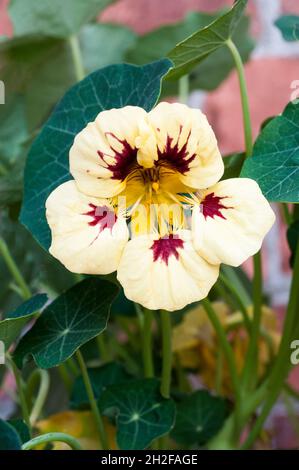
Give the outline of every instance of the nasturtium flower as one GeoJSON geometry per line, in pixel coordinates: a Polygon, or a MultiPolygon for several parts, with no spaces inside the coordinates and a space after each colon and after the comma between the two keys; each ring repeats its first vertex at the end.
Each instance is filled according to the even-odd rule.
{"type": "Polygon", "coordinates": [[[223,174],[224,166],[214,133],[202,111],[181,104],[160,103],[149,113],[138,107],[131,106],[103,111],[76,136],[70,151],[70,172],[74,179],[59,186],[50,195],[46,203],[46,215],[52,234],[50,252],[72,272],[90,274],[107,274],[116,270],[118,278],[128,298],[150,309],[176,310],[205,297],[217,279],[221,262],[237,266],[258,251],[265,235],[274,222],[274,214],[255,181],[244,178],[218,182],[223,174]]]}

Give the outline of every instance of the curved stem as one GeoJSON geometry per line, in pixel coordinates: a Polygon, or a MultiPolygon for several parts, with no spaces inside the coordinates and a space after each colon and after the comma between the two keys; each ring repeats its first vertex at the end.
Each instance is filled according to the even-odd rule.
{"type": "Polygon", "coordinates": [[[14,376],[15,377],[16,385],[20,401],[20,405],[22,413],[22,417],[28,428],[31,435],[31,425],[28,407],[23,387],[22,379],[21,374],[18,368],[12,358],[8,355],[7,356],[8,360],[11,365],[14,376]]]}
{"type": "MultiPolygon", "coordinates": [[[[262,298],[262,273],[261,256],[259,252],[253,257],[254,265],[253,290],[253,297],[254,313],[251,334],[251,340],[248,352],[248,356],[244,373],[244,386],[247,387],[249,380],[251,384],[255,384],[256,378],[258,340],[260,329],[262,298]]],[[[241,57],[237,48],[231,39],[229,39],[225,42],[233,57],[238,75],[242,106],[244,129],[244,133],[246,153],[247,158],[251,156],[253,147],[251,121],[250,117],[249,102],[246,83],[244,68],[241,57]]]]}
{"type": "Polygon", "coordinates": [[[243,374],[243,379],[244,387],[253,386],[255,385],[257,377],[258,359],[258,341],[260,332],[260,328],[262,313],[262,279],[261,256],[260,252],[253,257],[254,265],[253,290],[253,303],[254,305],[253,318],[251,330],[251,340],[249,345],[248,352],[244,369],[243,374]]]}
{"type": "Polygon", "coordinates": [[[182,104],[187,104],[189,95],[189,76],[187,75],[183,75],[179,80],[179,99],[182,104]]]}
{"type": "Polygon", "coordinates": [[[221,271],[225,277],[229,280],[230,284],[234,285],[234,286],[242,300],[243,304],[247,307],[251,305],[252,305],[252,300],[249,294],[245,288],[234,268],[230,266],[226,265],[222,265],[221,267],[221,271]]]}
{"type": "Polygon", "coordinates": [[[212,305],[208,298],[204,299],[201,302],[215,330],[218,337],[226,359],[230,373],[235,394],[237,403],[240,403],[241,398],[240,383],[238,375],[234,357],[232,349],[228,341],[224,330],[212,305]]]}
{"type": "Polygon", "coordinates": [[[161,390],[161,394],[166,398],[170,398],[171,371],[172,365],[172,351],[171,336],[172,334],[170,313],[165,310],[161,310],[160,314],[161,314],[162,340],[162,367],[161,390]]]}
{"type": "Polygon", "coordinates": [[[108,362],[110,359],[109,351],[108,350],[104,335],[104,333],[100,333],[96,338],[96,340],[98,347],[100,358],[103,362],[108,362]]]}
{"type": "Polygon", "coordinates": [[[57,369],[59,374],[65,387],[65,388],[69,395],[70,394],[72,389],[73,382],[71,378],[70,377],[69,372],[65,364],[63,363],[57,367],[57,369]]]}
{"type": "Polygon", "coordinates": [[[39,380],[39,387],[37,397],[35,398],[33,407],[30,414],[30,422],[33,427],[40,415],[46,400],[48,394],[50,383],[49,374],[46,370],[38,369],[31,374],[26,387],[30,390],[35,385],[36,379],[39,380]]]}
{"type": "Polygon", "coordinates": [[[69,42],[72,54],[74,65],[75,72],[77,80],[80,81],[85,78],[85,72],[83,64],[82,58],[79,41],[77,36],[75,35],[74,35],[69,38],[69,42]]]}
{"type": "Polygon", "coordinates": [[[6,243],[2,237],[0,237],[0,253],[2,256],[6,264],[8,269],[12,275],[16,282],[20,288],[21,293],[24,300],[28,300],[31,296],[31,293],[29,288],[10,253],[10,252],[6,243]]]}
{"type": "Polygon", "coordinates": [[[39,445],[51,442],[63,442],[67,444],[74,450],[82,450],[82,448],[79,442],[73,437],[67,434],[63,433],[56,432],[52,432],[50,433],[44,434],[34,438],[27,442],[22,445],[22,450],[29,450],[39,445]]]}
{"type": "Polygon", "coordinates": [[[226,277],[226,276],[221,273],[220,272],[219,278],[220,280],[225,286],[231,292],[234,297],[239,308],[243,316],[244,322],[246,328],[250,333],[251,326],[251,322],[249,317],[248,314],[246,306],[243,301],[242,298],[235,287],[226,277]]]}
{"type": "MultiPolygon", "coordinates": [[[[217,435],[210,441],[208,445],[208,449],[212,449],[216,450],[221,449],[235,449],[236,447],[234,436],[235,430],[235,416],[233,412],[227,419],[223,427],[217,435]]],[[[264,400],[267,389],[267,382],[264,382],[259,388],[244,399],[239,422],[239,429],[242,429],[248,422],[250,416],[262,402],[264,400]]]]}
{"type": "Polygon", "coordinates": [[[65,364],[70,371],[75,377],[79,375],[80,372],[77,364],[74,358],[72,357],[71,357],[65,361],[65,364]]]}
{"type": "Polygon", "coordinates": [[[104,426],[102,419],[94,394],[92,386],[90,380],[85,362],[80,350],[76,350],[76,354],[81,371],[87,394],[91,408],[98,430],[103,450],[108,450],[109,448],[104,426]]]}
{"type": "Polygon", "coordinates": [[[277,357],[269,378],[269,383],[268,392],[264,406],[260,415],[258,418],[242,448],[246,449],[250,447],[258,436],[271,410],[277,399],[290,370],[291,366],[289,357],[290,351],[290,344],[293,338],[297,320],[297,316],[299,308],[299,291],[298,287],[299,283],[299,243],[296,250],[296,252],[292,283],[286,317],[280,345],[277,357]]]}
{"type": "Polygon", "coordinates": [[[249,104],[245,75],[243,63],[241,57],[237,48],[231,39],[226,40],[226,44],[230,51],[233,57],[238,75],[240,90],[242,105],[243,118],[244,130],[244,134],[246,153],[247,157],[251,156],[253,144],[252,143],[252,132],[250,115],[249,104]]]}
{"type": "Polygon", "coordinates": [[[142,349],[143,357],[144,371],[144,375],[147,379],[154,376],[154,370],[152,352],[152,330],[153,314],[149,309],[144,309],[143,314],[143,321],[141,326],[142,328],[142,349]]]}

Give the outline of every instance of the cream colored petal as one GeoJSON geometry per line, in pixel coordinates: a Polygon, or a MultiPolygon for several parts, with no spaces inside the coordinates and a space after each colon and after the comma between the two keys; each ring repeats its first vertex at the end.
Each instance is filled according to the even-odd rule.
{"type": "Polygon", "coordinates": [[[114,213],[107,200],[91,198],[79,192],[74,181],[70,181],[61,185],[51,193],[46,202],[46,217],[52,233],[52,243],[49,251],[56,258],[71,272],[86,274],[107,274],[116,270],[124,247],[128,239],[128,231],[125,219],[120,216],[116,219],[114,213]]]}
{"type": "Polygon", "coordinates": [[[205,258],[208,262],[217,264],[222,263],[234,266],[238,266],[260,249],[263,239],[274,223],[275,215],[268,202],[263,195],[257,183],[251,179],[243,178],[223,180],[205,192],[203,196],[206,200],[201,207],[194,208],[192,219],[192,228],[195,246],[199,254],[205,258]]]}
{"type": "Polygon", "coordinates": [[[217,279],[220,267],[211,265],[195,252],[192,244],[190,231],[182,231],[178,233],[179,239],[177,248],[170,253],[166,263],[166,252],[158,242],[158,236],[143,235],[133,238],[126,246],[118,268],[117,276],[124,289],[126,297],[152,310],[163,309],[170,311],[179,310],[188,304],[206,297],[210,289],[217,279]]]}
{"type": "Polygon", "coordinates": [[[205,116],[200,110],[190,108],[184,104],[162,102],[155,107],[148,115],[149,122],[156,133],[156,138],[158,146],[158,161],[165,162],[178,171],[182,182],[191,188],[202,189],[214,184],[221,178],[224,168],[223,162],[219,151],[214,133],[205,116]]]}
{"type": "Polygon", "coordinates": [[[142,140],[141,131],[144,127],[148,130],[148,126],[142,122],[147,119],[147,114],[142,108],[131,106],[127,106],[119,109],[113,109],[99,113],[95,121],[88,124],[76,137],[70,151],[70,171],[75,180],[80,191],[88,195],[96,197],[112,197],[118,194],[125,188],[126,182],[126,178],[134,165],[137,166],[137,154],[138,150],[135,144],[142,140]]]}

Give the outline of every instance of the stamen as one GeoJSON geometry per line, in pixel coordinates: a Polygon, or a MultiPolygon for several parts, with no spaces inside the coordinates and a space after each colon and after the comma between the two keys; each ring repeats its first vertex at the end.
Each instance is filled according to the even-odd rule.
{"type": "Polygon", "coordinates": [[[153,190],[156,192],[158,192],[159,188],[160,187],[159,182],[153,182],[152,185],[153,190]]]}

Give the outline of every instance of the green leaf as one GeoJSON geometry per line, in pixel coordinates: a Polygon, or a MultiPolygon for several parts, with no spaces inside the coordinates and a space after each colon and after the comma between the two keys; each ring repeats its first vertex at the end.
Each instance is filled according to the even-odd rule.
{"type": "MultiPolygon", "coordinates": [[[[8,213],[8,209],[1,209],[1,235],[8,245],[11,253],[32,292],[43,292],[47,293],[49,297],[54,298],[61,293],[70,287],[76,282],[73,274],[67,271],[63,265],[40,246],[36,242],[28,231],[19,222],[12,220],[8,213]]],[[[12,311],[16,309],[20,303],[19,295],[11,289],[12,281],[11,275],[2,257],[0,257],[0,279],[0,299],[1,311],[6,312],[12,311]]]]}
{"type": "Polygon", "coordinates": [[[56,366],[60,364],[73,355],[75,351],[88,341],[106,329],[111,303],[117,294],[118,290],[117,286],[109,282],[96,278],[87,278],[64,293],[45,309],[43,313],[38,319],[32,329],[23,337],[18,346],[15,353],[15,360],[17,365],[21,367],[24,357],[31,353],[38,367],[47,369],[56,366]]]}
{"type": "Polygon", "coordinates": [[[48,196],[57,186],[70,179],[68,157],[70,148],[76,134],[80,131],[102,111],[108,109],[121,107],[127,105],[136,105],[148,110],[152,108],[159,97],[161,85],[161,79],[171,67],[171,63],[167,58],[141,67],[124,64],[109,66],[93,73],[80,82],[69,90],[57,106],[38,137],[33,144],[27,160],[25,171],[24,199],[21,216],[22,223],[27,227],[43,247],[48,248],[50,243],[50,232],[45,216],[45,202],[48,196]]]}
{"type": "Polygon", "coordinates": [[[0,419],[0,450],[21,450],[21,444],[22,446],[21,440],[16,430],[8,423],[0,419]]]}
{"type": "Polygon", "coordinates": [[[10,96],[8,86],[7,93],[7,97],[5,105],[0,107],[0,206],[2,207],[10,205],[21,200],[23,183],[23,171],[25,163],[26,145],[28,138],[28,133],[25,118],[25,107],[23,97],[15,96],[10,96]]]}
{"type": "Polygon", "coordinates": [[[15,99],[23,100],[25,124],[28,129],[29,134],[42,124],[49,114],[53,107],[69,87],[75,83],[76,79],[73,60],[70,47],[67,41],[39,36],[34,37],[8,40],[0,45],[1,78],[6,84],[6,92],[7,96],[16,97],[15,99]]]}
{"type": "Polygon", "coordinates": [[[121,386],[115,385],[108,387],[101,397],[99,404],[103,414],[112,417],[116,417],[117,435],[116,437],[119,448],[129,450],[147,448],[153,440],[169,432],[173,425],[175,417],[175,403],[170,399],[166,399],[161,396],[159,390],[159,381],[155,379],[145,379],[141,380],[131,381],[121,386]]]}
{"type": "Polygon", "coordinates": [[[292,268],[294,261],[297,247],[299,240],[299,220],[295,220],[290,226],[287,231],[287,239],[288,243],[291,253],[290,264],[292,268]]]}
{"type": "Polygon", "coordinates": [[[223,425],[227,415],[227,408],[225,400],[221,398],[212,396],[208,391],[200,390],[185,398],[177,405],[177,413],[175,426],[170,435],[179,443],[190,446],[195,444],[199,445],[203,445],[219,431],[223,425]]]}
{"type": "Polygon", "coordinates": [[[235,178],[239,176],[245,159],[245,154],[243,153],[233,153],[223,158],[224,164],[225,170],[224,168],[224,173],[221,179],[223,180],[231,178],[235,178]]]}
{"type": "Polygon", "coordinates": [[[238,0],[229,11],[204,28],[200,30],[178,44],[168,55],[174,64],[174,68],[170,72],[168,76],[172,78],[176,77],[177,78],[188,73],[199,63],[211,54],[224,46],[227,40],[232,39],[236,28],[241,18],[247,4],[247,0],[238,0]]]}
{"type": "Polygon", "coordinates": [[[30,440],[30,433],[28,427],[25,422],[21,419],[12,419],[7,422],[17,431],[17,432],[21,440],[22,444],[30,440]]]}
{"type": "Polygon", "coordinates": [[[108,5],[114,1],[112,0],[44,0],[40,1],[32,0],[10,0],[9,7],[9,14],[13,23],[15,37],[31,35],[41,35],[62,38],[66,38],[78,32],[82,25],[86,23],[93,18],[108,5]]]}
{"type": "Polygon", "coordinates": [[[112,305],[111,308],[111,316],[117,316],[134,317],[136,316],[136,312],[135,307],[133,302],[125,297],[123,289],[121,288],[119,293],[112,305]]]}
{"type": "MultiPolygon", "coordinates": [[[[28,137],[28,132],[25,119],[25,107],[23,97],[8,95],[4,106],[0,106],[0,160],[3,165],[10,164],[15,164],[22,150],[24,142],[28,137]]],[[[1,79],[6,80],[1,74],[1,79]]]]}
{"type": "MultiPolygon", "coordinates": [[[[182,21],[175,24],[167,25],[152,31],[138,38],[126,54],[126,60],[140,65],[157,59],[162,56],[166,56],[170,50],[174,48],[176,44],[182,41],[196,31],[205,27],[217,19],[222,12],[213,15],[199,12],[190,12],[182,21]]],[[[189,86],[190,90],[199,89],[212,90],[218,87],[221,82],[226,78],[235,65],[229,49],[223,48],[208,57],[193,70],[189,76],[189,86]]],[[[252,51],[254,43],[248,34],[249,24],[249,17],[242,17],[234,33],[234,40],[244,63],[248,60],[251,51],[252,51]]],[[[178,81],[165,79],[163,83],[163,94],[169,96],[178,94],[178,81]]]]}
{"type": "Polygon", "coordinates": [[[287,41],[291,42],[292,41],[298,41],[299,39],[299,16],[293,15],[284,15],[286,16],[282,16],[275,21],[275,25],[278,27],[282,34],[283,38],[287,41]]]}
{"type": "Polygon", "coordinates": [[[282,114],[271,120],[263,129],[257,139],[253,149],[253,154],[251,158],[247,159],[242,169],[241,176],[254,179],[259,185],[266,198],[271,201],[288,202],[299,202],[299,103],[290,102],[285,109],[282,114]]]}
{"type": "Polygon", "coordinates": [[[47,301],[47,294],[37,294],[22,304],[15,310],[7,315],[5,319],[0,322],[0,340],[4,342],[6,351],[10,346],[19,336],[23,328],[34,315],[44,306],[47,301]]]}
{"type": "MultiPolygon", "coordinates": [[[[136,34],[131,30],[125,26],[114,24],[102,24],[100,23],[87,25],[83,28],[80,34],[80,43],[82,51],[83,62],[86,73],[90,73],[98,69],[112,64],[124,62],[125,54],[128,49],[133,45],[136,39],[136,34]]],[[[157,59],[164,55],[159,54],[156,58],[157,59]]]]}
{"type": "MultiPolygon", "coordinates": [[[[130,377],[129,375],[119,363],[111,362],[99,367],[88,369],[89,376],[93,389],[96,400],[99,399],[102,394],[107,387],[114,384],[119,385],[127,381],[130,377]]],[[[72,409],[78,409],[89,408],[89,402],[82,376],[80,376],[75,380],[72,391],[70,405],[72,409]]]]}

